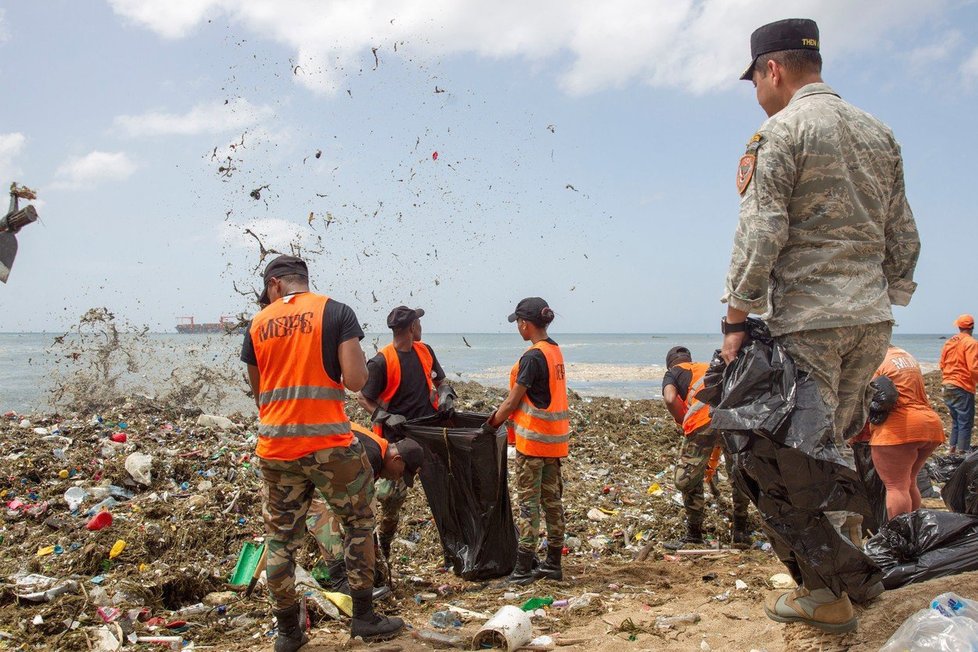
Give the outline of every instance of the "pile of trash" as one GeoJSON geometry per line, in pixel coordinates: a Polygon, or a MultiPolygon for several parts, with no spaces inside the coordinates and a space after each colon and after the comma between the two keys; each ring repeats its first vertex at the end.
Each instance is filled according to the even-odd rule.
{"type": "MultiPolygon", "coordinates": [[[[157,641],[179,648],[189,642],[205,646],[228,638],[266,640],[275,633],[265,590],[260,587],[249,599],[229,581],[242,548],[262,542],[259,479],[253,457],[257,427],[255,414],[208,415],[143,397],[128,397],[90,414],[4,415],[0,422],[0,455],[5,473],[0,482],[3,518],[0,534],[0,637],[25,646],[45,645],[63,649],[116,649],[123,644],[157,641]]],[[[681,437],[660,402],[573,397],[574,445],[564,471],[568,556],[597,564],[602,560],[629,560],[647,545],[682,534],[682,501],[671,480],[681,437]]],[[[421,490],[412,490],[393,549],[396,596],[411,605],[478,588],[445,572],[438,536],[421,490]]],[[[468,382],[457,386],[459,408],[487,412],[502,400],[503,392],[468,382]]],[[[723,508],[708,510],[707,532],[715,541],[726,541],[729,525],[723,508]]],[[[298,562],[316,572],[315,547],[311,537],[298,562]]],[[[310,619],[337,615],[312,603],[310,619]]],[[[351,399],[350,416],[364,423],[367,417],[351,399]]]]}

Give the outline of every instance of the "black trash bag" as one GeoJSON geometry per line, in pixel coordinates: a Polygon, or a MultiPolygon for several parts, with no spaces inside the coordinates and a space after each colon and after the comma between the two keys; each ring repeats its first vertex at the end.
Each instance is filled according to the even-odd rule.
{"type": "Polygon", "coordinates": [[[964,458],[957,456],[943,456],[934,454],[925,464],[931,479],[935,483],[942,484],[948,482],[964,458]]]}
{"type": "Polygon", "coordinates": [[[953,472],[941,491],[941,496],[948,507],[951,511],[965,514],[978,515],[978,450],[968,455],[953,472]]]}
{"type": "Polygon", "coordinates": [[[446,560],[450,562],[455,574],[467,580],[481,580],[508,575],[516,564],[517,540],[508,489],[506,429],[501,427],[490,433],[483,432],[482,427],[489,415],[455,411],[450,416],[438,414],[408,422],[401,428],[404,435],[420,444],[424,450],[424,462],[419,475],[439,534],[446,560]]]}
{"type": "Polygon", "coordinates": [[[919,470],[916,480],[917,486],[922,498],[940,498],[941,494],[937,490],[933,484],[926,465],[919,470]]]}
{"type": "Polygon", "coordinates": [[[864,551],[884,570],[883,583],[886,589],[894,589],[908,584],[961,573],[978,569],[978,516],[923,509],[899,515],[886,524],[877,535],[866,542],[864,551]]]}
{"type": "Polygon", "coordinates": [[[899,398],[899,392],[890,378],[886,376],[879,376],[870,383],[871,397],[869,409],[869,422],[876,425],[882,424],[896,406],[899,398]]]}
{"type": "Polygon", "coordinates": [[[712,404],[712,426],[722,433],[727,454],[733,459],[735,482],[751,497],[761,516],[775,552],[800,584],[804,577],[816,578],[838,595],[845,591],[857,602],[865,598],[882,576],[879,568],[831,525],[824,511],[872,512],[860,475],[848,467],[834,444],[832,416],[812,379],[797,370],[791,358],[771,336],[762,320],[748,319],[748,341],[732,364],[727,367],[716,354],[697,399],[712,404]]]}
{"type": "Polygon", "coordinates": [[[886,495],[885,486],[879,476],[872,461],[871,448],[868,442],[854,442],[852,446],[857,471],[863,483],[871,508],[869,514],[864,514],[863,529],[875,533],[879,532],[882,526],[887,522],[886,495]]]}

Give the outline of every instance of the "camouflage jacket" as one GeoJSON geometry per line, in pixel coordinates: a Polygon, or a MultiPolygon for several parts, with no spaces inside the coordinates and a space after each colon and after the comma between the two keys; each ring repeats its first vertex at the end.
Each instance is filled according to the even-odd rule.
{"type": "Polygon", "coordinates": [[[799,89],[784,109],[767,120],[748,146],[748,155],[755,155],[753,174],[742,191],[739,220],[723,300],[738,310],[765,315],[772,334],[892,321],[891,304],[907,305],[916,286],[912,279],[920,247],[915,221],[906,199],[901,151],[891,131],[877,119],[842,100],[826,83],[815,83],[799,89]]]}

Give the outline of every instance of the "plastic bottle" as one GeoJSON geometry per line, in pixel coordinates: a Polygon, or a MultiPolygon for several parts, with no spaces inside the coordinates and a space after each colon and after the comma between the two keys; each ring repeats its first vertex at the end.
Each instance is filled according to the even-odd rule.
{"type": "Polygon", "coordinates": [[[413,630],[412,635],[415,639],[430,644],[434,647],[450,647],[462,649],[466,649],[468,646],[461,636],[437,632],[425,629],[426,630],[413,630]]]}
{"type": "Polygon", "coordinates": [[[948,617],[964,617],[978,621],[978,602],[964,598],[952,592],[946,592],[933,599],[931,603],[931,608],[948,617]]]}
{"type": "Polygon", "coordinates": [[[461,621],[456,613],[446,610],[435,612],[430,619],[430,624],[436,628],[440,629],[444,629],[452,627],[461,627],[461,621]]]}
{"type": "Polygon", "coordinates": [[[534,597],[527,600],[521,607],[522,610],[531,612],[542,607],[553,605],[554,598],[550,596],[546,596],[544,597],[534,597]]]}

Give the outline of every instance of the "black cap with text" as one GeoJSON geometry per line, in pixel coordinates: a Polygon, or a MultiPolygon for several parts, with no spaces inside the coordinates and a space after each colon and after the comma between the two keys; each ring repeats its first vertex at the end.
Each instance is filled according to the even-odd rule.
{"type": "Polygon", "coordinates": [[[801,49],[819,50],[819,32],[817,24],[812,19],[799,19],[795,18],[777,21],[759,27],[752,33],[750,41],[751,47],[751,63],[740,78],[742,80],[752,80],[755,64],[759,56],[773,52],[801,49]]]}
{"type": "Polygon", "coordinates": [[[270,303],[268,295],[267,284],[271,278],[279,278],[292,275],[297,275],[308,278],[308,271],[307,264],[300,258],[289,255],[280,255],[267,264],[263,274],[263,279],[265,287],[259,299],[259,303],[264,306],[270,303]]]}

